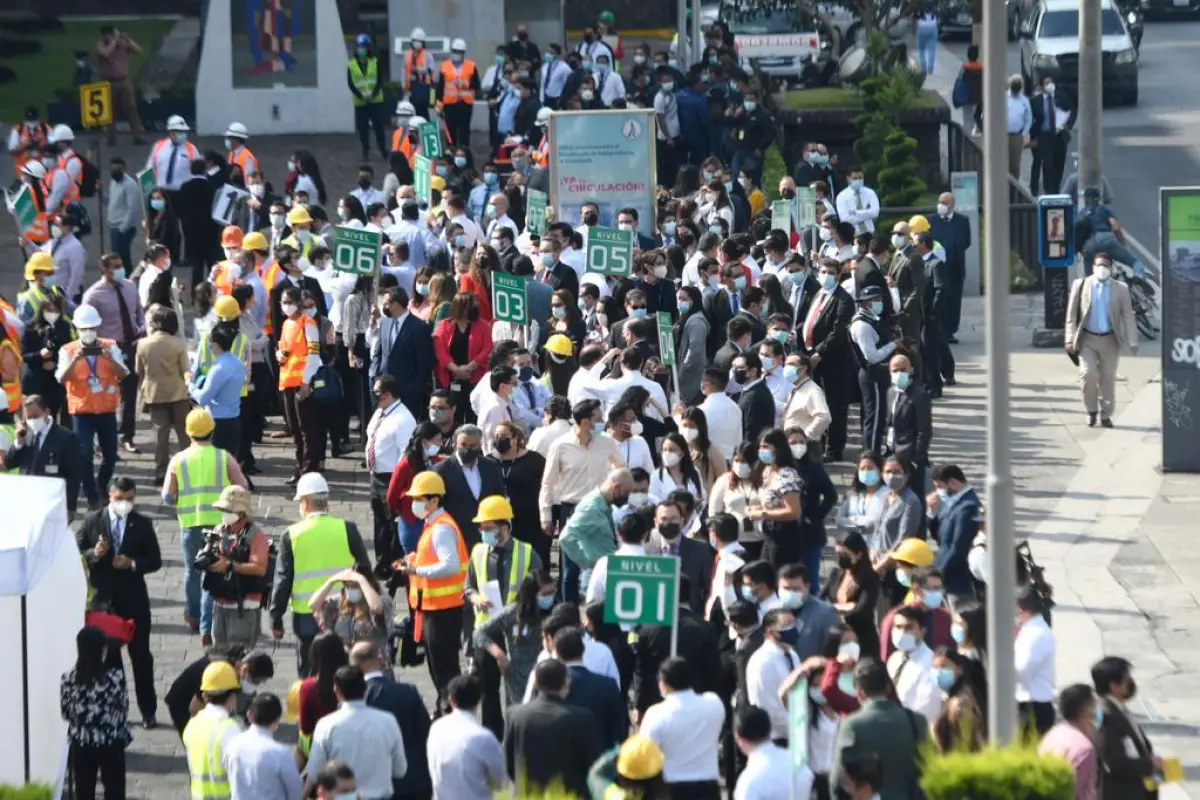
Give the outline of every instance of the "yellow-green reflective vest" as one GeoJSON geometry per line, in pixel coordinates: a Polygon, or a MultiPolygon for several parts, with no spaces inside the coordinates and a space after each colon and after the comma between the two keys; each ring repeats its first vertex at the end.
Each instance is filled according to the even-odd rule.
{"type": "Polygon", "coordinates": [[[349,549],[346,521],[323,514],[311,515],[290,527],[287,532],[291,538],[294,568],[290,608],[294,614],[311,614],[310,599],[328,578],[354,565],[354,558],[349,549]]]}
{"type": "MultiPolygon", "coordinates": [[[[512,543],[513,552],[509,562],[509,574],[506,594],[503,600],[505,606],[516,602],[519,587],[529,572],[532,559],[532,548],[529,543],[514,539],[512,543]]],[[[471,555],[471,559],[474,569],[477,586],[481,587],[491,578],[488,574],[488,556],[492,548],[485,544],[479,543],[474,546],[471,555]]],[[[475,624],[478,629],[488,622],[488,611],[475,613],[475,624]]]]}
{"type": "Polygon", "coordinates": [[[64,293],[60,287],[48,285],[40,288],[36,283],[29,283],[26,290],[18,294],[17,299],[18,316],[27,323],[37,316],[38,311],[43,303],[47,302],[52,296],[60,296],[64,293]],[[20,312],[26,306],[29,310],[29,319],[25,318],[20,312]]]}
{"type": "Polygon", "coordinates": [[[195,800],[228,800],[232,794],[227,773],[222,763],[221,740],[228,729],[240,730],[237,724],[231,717],[201,712],[188,722],[183,734],[190,776],[191,798],[195,800]]]}
{"type": "Polygon", "coordinates": [[[351,81],[361,97],[352,94],[353,104],[360,107],[369,104],[382,102],[383,98],[378,79],[378,63],[377,58],[371,57],[366,60],[366,72],[362,70],[357,58],[349,59],[348,66],[351,81]]]}
{"type": "Polygon", "coordinates": [[[281,241],[281,243],[295,249],[301,257],[308,259],[310,251],[314,244],[314,239],[318,237],[310,229],[310,234],[307,240],[301,245],[299,237],[293,234],[281,241]]]}
{"type": "MultiPolygon", "coordinates": [[[[2,424],[0,428],[0,452],[7,452],[15,441],[15,424],[2,424]]],[[[20,468],[9,468],[5,474],[20,474],[20,468]]]]}
{"type": "Polygon", "coordinates": [[[228,470],[228,453],[224,450],[211,445],[193,443],[176,462],[175,474],[177,487],[177,516],[181,529],[200,527],[213,527],[221,523],[221,512],[213,507],[223,489],[231,483],[228,470]]]}
{"type": "MultiPolygon", "coordinates": [[[[245,368],[244,380],[240,395],[242,397],[246,397],[249,391],[251,366],[250,359],[250,350],[247,337],[241,333],[237,333],[230,352],[242,362],[245,368]]],[[[210,331],[202,334],[197,348],[196,363],[196,369],[197,375],[207,375],[216,359],[210,344],[210,331]]]]}

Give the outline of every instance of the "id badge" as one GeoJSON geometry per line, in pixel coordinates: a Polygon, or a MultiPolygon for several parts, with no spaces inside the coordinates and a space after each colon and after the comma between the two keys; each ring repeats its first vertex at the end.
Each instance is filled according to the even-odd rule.
{"type": "Polygon", "coordinates": [[[101,382],[97,376],[92,375],[88,377],[87,382],[89,390],[92,394],[101,394],[104,392],[104,388],[101,382]]]}
{"type": "Polygon", "coordinates": [[[47,475],[57,475],[59,472],[59,465],[52,463],[50,463],[45,465],[44,469],[47,475]]]}
{"type": "Polygon", "coordinates": [[[451,382],[450,387],[451,391],[458,392],[462,391],[462,385],[457,382],[451,382]]]}

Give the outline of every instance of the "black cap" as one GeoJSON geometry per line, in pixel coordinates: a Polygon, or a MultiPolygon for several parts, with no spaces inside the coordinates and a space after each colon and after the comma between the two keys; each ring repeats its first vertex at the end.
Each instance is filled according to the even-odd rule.
{"type": "Polygon", "coordinates": [[[857,301],[861,302],[871,300],[881,299],[884,295],[884,290],[877,286],[867,286],[859,289],[857,296],[857,301]]]}

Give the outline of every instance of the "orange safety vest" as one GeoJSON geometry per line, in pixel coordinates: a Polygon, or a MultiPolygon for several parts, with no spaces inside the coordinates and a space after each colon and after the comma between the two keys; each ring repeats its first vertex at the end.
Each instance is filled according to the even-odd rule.
{"type": "Polygon", "coordinates": [[[475,101],[475,94],[471,84],[476,71],[475,63],[469,59],[465,59],[460,67],[456,68],[449,60],[441,62],[441,71],[444,84],[443,105],[451,105],[461,102],[472,106],[475,101]]]}
{"type": "Polygon", "coordinates": [[[222,261],[217,264],[217,273],[212,282],[215,291],[220,295],[231,295],[233,288],[241,283],[240,279],[234,281],[231,276],[230,262],[226,261],[222,261]]]}
{"type": "Polygon", "coordinates": [[[319,330],[316,321],[302,314],[299,320],[287,319],[283,322],[280,338],[280,348],[286,355],[285,361],[279,366],[279,390],[298,389],[304,384],[303,374],[308,356],[319,358],[321,345],[319,330]]]}
{"type": "Polygon", "coordinates": [[[461,608],[465,605],[464,594],[469,563],[469,556],[460,528],[452,516],[444,509],[440,509],[427,519],[417,545],[412,567],[432,566],[439,560],[433,546],[433,530],[437,525],[446,524],[455,531],[459,571],[447,577],[431,578],[420,576],[412,571],[409,576],[409,603],[416,616],[414,624],[414,641],[420,642],[423,623],[422,612],[461,608]]]}
{"type": "Polygon", "coordinates": [[[399,127],[393,131],[391,148],[392,152],[398,152],[402,154],[411,167],[413,162],[414,153],[412,144],[408,136],[411,129],[399,127]]]}
{"type": "Polygon", "coordinates": [[[61,209],[70,203],[79,202],[81,198],[80,187],[80,182],[82,179],[82,162],[79,157],[74,151],[70,151],[70,155],[63,154],[58,157],[57,169],[66,171],[69,163],[73,159],[79,162],[80,172],[79,180],[73,179],[68,171],[68,187],[61,203],[61,209]]]}
{"type": "Polygon", "coordinates": [[[45,202],[50,192],[51,175],[48,175],[41,183],[42,193],[39,201],[39,194],[31,189],[31,197],[37,210],[37,214],[31,228],[22,236],[27,240],[40,245],[46,243],[50,238],[49,224],[46,212],[45,202]]]}
{"type": "Polygon", "coordinates": [[[50,129],[45,123],[39,123],[32,134],[24,123],[16,123],[13,128],[18,131],[18,150],[12,153],[14,161],[14,173],[19,174],[20,170],[30,159],[29,151],[31,147],[45,148],[48,144],[50,129]]]}
{"type": "MultiPolygon", "coordinates": [[[[282,271],[276,260],[272,258],[264,262],[258,270],[259,275],[264,285],[266,294],[269,297],[278,281],[282,271]]],[[[269,336],[274,332],[271,320],[271,316],[268,312],[263,328],[263,332],[269,336]]]]}
{"type": "Polygon", "coordinates": [[[0,351],[9,350],[15,358],[17,365],[17,373],[14,380],[2,382],[7,405],[7,411],[15,414],[21,407],[23,398],[22,394],[20,377],[23,360],[20,350],[14,342],[12,335],[6,325],[6,332],[9,338],[0,343],[0,351]]]}
{"type": "MultiPolygon", "coordinates": [[[[432,71],[423,67],[417,67],[416,51],[410,49],[406,54],[404,61],[405,85],[411,87],[415,71],[424,82],[428,82],[432,77],[432,71]]],[[[423,48],[420,52],[420,62],[424,64],[426,51],[423,48]]]]}
{"type": "Polygon", "coordinates": [[[544,133],[541,141],[536,149],[530,155],[531,162],[536,166],[543,167],[548,166],[548,158],[550,150],[548,136],[544,133]]]}
{"type": "MultiPolygon", "coordinates": [[[[173,145],[169,138],[164,138],[157,141],[152,149],[150,160],[150,167],[155,170],[155,182],[159,182],[157,171],[157,160],[160,153],[164,147],[172,147],[173,145]]],[[[193,143],[189,141],[185,141],[182,145],[190,162],[200,158],[200,153],[193,143]]],[[[178,167],[175,175],[179,174],[178,167]]],[[[163,177],[165,181],[165,174],[163,177]]]]}
{"type": "MultiPolygon", "coordinates": [[[[67,391],[67,405],[71,415],[115,413],[119,403],[121,377],[110,359],[103,357],[95,357],[95,365],[89,364],[89,358],[80,358],[63,377],[62,381],[67,391]]],[[[69,363],[78,356],[83,345],[80,340],[75,340],[64,345],[69,363]]],[[[96,344],[106,352],[115,345],[112,340],[100,338],[96,344]]]]}
{"type": "Polygon", "coordinates": [[[257,162],[253,154],[248,147],[243,146],[241,149],[235,152],[231,151],[227,157],[228,163],[232,165],[237,165],[241,170],[243,177],[247,175],[252,171],[257,168],[257,162]]]}

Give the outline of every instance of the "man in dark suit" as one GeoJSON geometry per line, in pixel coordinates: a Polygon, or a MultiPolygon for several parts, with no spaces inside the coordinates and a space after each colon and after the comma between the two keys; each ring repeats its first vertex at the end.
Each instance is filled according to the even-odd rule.
{"type": "Polygon", "coordinates": [[[762,361],[756,352],[743,352],[733,360],[733,379],[742,386],[742,392],[738,399],[738,405],[742,412],[743,434],[743,441],[757,441],[758,436],[765,431],[775,427],[774,422],[776,414],[773,395],[762,377],[762,361]]]}
{"type": "Polygon", "coordinates": [[[795,184],[800,187],[806,187],[816,181],[824,181],[828,188],[828,196],[833,197],[838,193],[834,181],[834,170],[829,164],[830,159],[825,145],[815,142],[807,144],[800,160],[793,173],[795,184]]]}
{"type": "Polygon", "coordinates": [[[634,245],[640,252],[646,252],[661,247],[661,240],[641,234],[639,228],[640,222],[638,209],[630,206],[619,209],[617,215],[617,228],[635,232],[634,245]]]}
{"type": "Polygon", "coordinates": [[[526,256],[518,254],[512,263],[513,274],[524,279],[530,320],[535,321],[544,328],[551,314],[550,307],[553,289],[535,276],[535,270],[533,260],[526,256]]]}
{"type": "MultiPolygon", "coordinates": [[[[759,622],[758,611],[754,603],[738,599],[725,610],[725,618],[729,627],[737,631],[737,636],[725,636],[721,648],[723,682],[720,694],[730,711],[736,706],[743,707],[750,704],[747,683],[747,668],[750,658],[764,643],[764,631],[759,622]]],[[[746,759],[735,743],[730,717],[727,716],[726,728],[723,732],[721,756],[722,768],[728,785],[734,785],[738,776],[744,767],[746,759]]],[[[740,586],[741,580],[740,575],[735,578],[734,586],[740,586]]]]}
{"type": "Polygon", "coordinates": [[[468,553],[481,539],[477,524],[473,522],[481,499],[493,495],[506,495],[503,476],[498,462],[481,455],[483,433],[476,425],[461,425],[454,435],[454,456],[444,460],[434,467],[434,471],[440,474],[447,488],[441,504],[459,524],[468,553]],[[480,487],[477,493],[473,486],[480,487]]]}
{"type": "Polygon", "coordinates": [[[886,272],[889,288],[895,287],[899,295],[900,306],[897,310],[896,326],[909,351],[914,374],[918,379],[922,378],[922,364],[920,358],[920,344],[924,321],[923,302],[926,280],[923,262],[910,238],[910,230],[907,222],[899,221],[893,226],[891,241],[895,251],[887,265],[886,272]]]}
{"type": "Polygon", "coordinates": [[[945,591],[952,599],[975,600],[973,577],[968,566],[967,558],[979,528],[981,503],[976,493],[969,485],[961,468],[952,463],[936,467],[932,475],[935,490],[946,490],[948,500],[941,500],[937,494],[931,493],[927,499],[928,513],[933,516],[929,529],[940,544],[933,564],[942,574],[945,591]]]}
{"type": "Polygon", "coordinates": [[[743,266],[738,261],[729,261],[720,268],[721,281],[720,288],[708,296],[704,304],[706,315],[710,323],[710,330],[708,344],[708,356],[713,357],[722,346],[727,325],[740,308],[741,293],[744,288],[745,274],[743,266]],[[738,278],[742,278],[742,289],[738,285],[738,278]]]}
{"type": "Polygon", "coordinates": [[[925,470],[928,464],[929,450],[932,434],[931,405],[914,373],[909,358],[901,353],[893,356],[888,365],[893,381],[887,396],[887,415],[884,429],[887,433],[886,452],[893,454],[903,462],[909,473],[909,484],[919,496],[923,492],[925,485],[925,470]]]}
{"type": "Polygon", "coordinates": [[[191,164],[190,176],[170,198],[172,209],[179,218],[185,245],[183,254],[177,254],[191,266],[193,284],[206,280],[211,266],[224,258],[219,245],[219,230],[211,212],[215,193],[220,187],[207,180],[205,160],[196,158],[191,164]]]}
{"type": "Polygon", "coordinates": [[[916,236],[916,250],[925,265],[926,285],[923,300],[924,323],[922,341],[922,360],[925,367],[923,382],[930,400],[942,397],[943,387],[955,385],[955,363],[946,333],[946,317],[952,291],[952,282],[947,265],[933,253],[934,241],[930,232],[923,232],[916,236]]]}
{"type": "MultiPolygon", "coordinates": [[[[740,317],[732,317],[726,324],[725,332],[727,337],[712,359],[712,365],[723,372],[728,376],[732,370],[734,361],[738,356],[750,348],[752,333],[749,323],[740,317]]],[[[736,399],[741,390],[741,386],[730,385],[727,390],[731,397],[736,399]]]]}
{"type": "Polygon", "coordinates": [[[566,703],[588,710],[592,716],[602,752],[606,752],[624,741],[629,731],[629,719],[625,697],[611,678],[594,673],[587,669],[583,663],[584,643],[582,630],[578,627],[568,627],[558,631],[553,638],[552,649],[555,658],[566,666],[569,674],[569,685],[566,703]]]}
{"type": "Polygon", "coordinates": [[[835,259],[824,259],[819,267],[818,279],[822,288],[810,303],[797,336],[799,342],[812,360],[813,376],[824,389],[831,416],[831,422],[828,432],[826,459],[832,461],[840,460],[845,446],[850,395],[851,371],[855,364],[850,352],[848,329],[855,311],[854,300],[838,284],[840,265],[835,259]]]}
{"type": "Polygon", "coordinates": [[[929,216],[930,232],[943,249],[950,283],[943,323],[948,343],[957,343],[956,334],[960,324],[962,299],[966,274],[966,252],[972,245],[970,222],[967,218],[955,212],[955,200],[953,194],[946,192],[939,196],[937,215],[929,216]]]}
{"type": "MultiPolygon", "coordinates": [[[[679,582],[678,607],[677,655],[685,659],[691,666],[695,677],[694,688],[697,693],[708,691],[719,692],[721,685],[721,659],[716,635],[709,624],[692,612],[688,604],[692,593],[688,574],[681,574],[679,582]]],[[[635,663],[632,691],[634,707],[639,715],[662,699],[658,686],[658,670],[671,655],[671,626],[638,625],[630,635],[630,641],[634,649],[635,663]]]]}
{"type": "Polygon", "coordinates": [[[918,779],[921,747],[929,738],[929,724],[921,714],[909,711],[888,697],[891,681],[884,665],[872,659],[864,659],[855,667],[854,674],[857,693],[861,703],[860,710],[843,718],[836,737],[833,762],[829,777],[830,786],[841,786],[842,764],[848,756],[874,752],[878,757],[884,779],[878,796],[884,798],[910,798],[918,779]]]}
{"type": "Polygon", "coordinates": [[[762,320],[761,311],[763,305],[767,300],[765,292],[759,286],[749,286],[742,295],[740,307],[735,317],[746,320],[751,329],[751,345],[758,343],[766,336],[766,326],[762,320]]]}
{"type": "Polygon", "coordinates": [[[301,292],[308,291],[315,299],[320,317],[328,317],[328,312],[324,292],[316,278],[303,275],[299,254],[294,248],[276,248],[276,260],[284,274],[280,275],[269,296],[269,310],[272,327],[276,337],[280,336],[286,316],[281,309],[283,291],[294,286],[301,292]]]}
{"type": "Polygon", "coordinates": [[[379,321],[379,334],[372,347],[370,374],[375,377],[385,374],[393,376],[398,384],[398,397],[417,420],[421,418],[431,384],[434,362],[432,332],[430,324],[408,311],[409,297],[404,289],[397,286],[388,291],[382,317],[379,321]]]}
{"type": "Polygon", "coordinates": [[[670,555],[680,558],[680,573],[687,576],[690,589],[686,603],[693,613],[699,616],[704,614],[708,592],[712,578],[714,551],[708,543],[682,535],[683,512],[679,505],[671,500],[665,500],[657,505],[655,512],[655,528],[651,533],[645,547],[647,555],[670,555]]]}
{"type": "MultiPolygon", "coordinates": [[[[1034,93],[1029,99],[1032,118],[1029,135],[1031,145],[1032,161],[1029,183],[1031,194],[1036,198],[1039,194],[1039,186],[1042,194],[1057,194],[1061,188],[1068,148],[1077,114],[1070,97],[1057,93],[1053,78],[1044,77],[1039,91],[1034,93]]],[[[945,247],[946,243],[938,236],[937,241],[945,247]]]]}
{"type": "Polygon", "coordinates": [[[498,226],[494,232],[496,242],[499,246],[497,251],[503,270],[510,273],[515,273],[514,264],[521,254],[519,249],[515,245],[515,233],[513,229],[507,226],[498,226]]]}
{"type": "Polygon", "coordinates": [[[859,236],[869,237],[868,254],[857,259],[853,273],[854,285],[857,292],[861,293],[864,288],[869,286],[878,288],[882,292],[884,305],[884,313],[881,318],[890,326],[897,312],[893,305],[891,294],[883,268],[890,252],[890,242],[880,235],[863,234],[859,236]]]}
{"type": "Polygon", "coordinates": [[[594,718],[590,712],[581,707],[568,703],[570,677],[567,667],[560,661],[552,659],[537,664],[534,675],[538,696],[529,702],[513,707],[508,711],[503,744],[508,774],[516,784],[530,791],[540,791],[555,782],[561,782],[566,792],[580,796],[588,796],[587,776],[591,767],[602,752],[594,718]]]}
{"type": "Polygon", "coordinates": [[[1132,664],[1122,657],[1109,656],[1098,661],[1091,669],[1092,680],[1103,712],[1103,720],[1094,737],[1099,756],[1104,768],[1101,784],[1101,800],[1146,800],[1157,795],[1157,791],[1147,788],[1145,780],[1161,774],[1163,767],[1162,759],[1154,754],[1153,748],[1143,729],[1130,716],[1127,710],[1129,701],[1135,697],[1138,687],[1131,674],[1132,664]]]}
{"type": "Polygon", "coordinates": [[[77,546],[88,562],[89,581],[94,590],[93,607],[110,609],[116,615],[134,622],[134,636],[128,647],[135,685],[137,702],[146,730],[156,727],[157,702],[152,654],[150,650],[151,610],[144,576],[159,570],[162,563],[160,548],[154,528],[149,519],[133,509],[137,488],[132,479],[122,476],[114,479],[110,487],[108,507],[87,513],[75,535],[77,546]]]}
{"type": "Polygon", "coordinates": [[[370,641],[360,641],[351,648],[349,656],[351,665],[361,668],[367,684],[365,699],[367,706],[390,713],[394,716],[401,730],[408,767],[403,778],[393,779],[393,800],[429,800],[432,796],[432,784],[428,766],[426,746],[431,723],[429,714],[418,690],[410,684],[395,680],[386,674],[384,660],[377,646],[370,641]]]}
{"type": "Polygon", "coordinates": [[[543,237],[539,243],[539,277],[542,282],[550,286],[553,291],[564,290],[570,292],[573,299],[577,299],[579,294],[579,277],[573,268],[560,261],[561,247],[557,239],[553,237],[543,237]]]}
{"type": "Polygon", "coordinates": [[[267,233],[271,225],[269,210],[273,203],[280,202],[280,197],[268,190],[260,170],[253,170],[246,177],[246,187],[252,194],[240,196],[234,201],[230,223],[237,226],[245,233],[256,231],[267,233]]]}
{"type": "Polygon", "coordinates": [[[81,479],[78,443],[72,431],[55,423],[43,398],[37,394],[25,396],[23,404],[26,421],[17,424],[13,443],[3,457],[5,470],[18,470],[20,475],[61,478],[65,483],[66,500],[69,514],[73,519],[77,505],[77,498],[81,479]]]}

